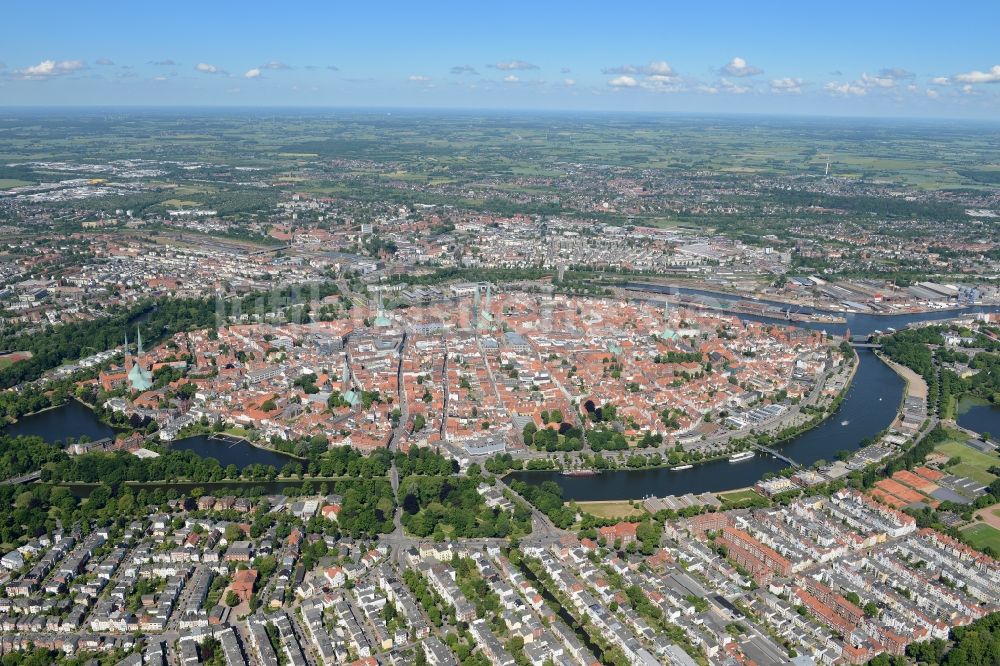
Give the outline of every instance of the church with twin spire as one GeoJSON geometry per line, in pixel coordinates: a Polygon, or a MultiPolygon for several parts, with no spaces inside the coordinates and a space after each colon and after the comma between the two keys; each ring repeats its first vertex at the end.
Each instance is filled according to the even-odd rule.
{"type": "Polygon", "coordinates": [[[126,333],[125,346],[126,351],[125,360],[125,366],[127,370],[127,380],[131,389],[134,391],[142,392],[150,389],[153,385],[153,380],[152,373],[148,370],[142,344],[141,332],[137,325],[137,352],[134,358],[129,353],[129,347],[126,333]]]}

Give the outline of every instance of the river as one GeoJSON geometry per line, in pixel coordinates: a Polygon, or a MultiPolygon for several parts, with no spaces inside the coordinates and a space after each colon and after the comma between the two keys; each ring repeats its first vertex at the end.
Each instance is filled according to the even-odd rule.
{"type": "MultiPolygon", "coordinates": [[[[516,472],[510,477],[533,484],[552,480],[561,487],[565,498],[583,501],[636,499],[651,495],[659,496],[732,490],[753,485],[767,472],[776,472],[787,465],[775,459],[759,453],[755,458],[739,463],[729,463],[727,459],[699,464],[688,470],[674,471],[665,468],[646,470],[619,470],[588,477],[567,477],[555,472],[516,472]]],[[[905,384],[899,376],[878,359],[871,350],[858,349],[859,366],[853,381],[837,412],[815,428],[776,448],[806,467],[820,460],[832,461],[840,450],[855,450],[863,440],[876,434],[891,424],[900,405],[905,384]]],[[[841,313],[847,320],[845,324],[787,322],[783,320],[740,313],[731,313],[743,320],[781,323],[842,335],[849,329],[853,335],[868,335],[877,330],[900,329],[913,322],[948,319],[974,313],[1000,311],[1000,307],[974,307],[899,315],[876,315],[856,313],[841,313]]],[[[699,296],[733,302],[741,298],[702,290],[652,285],[642,285],[648,291],[699,296]]],[[[992,432],[1000,433],[1000,409],[988,408],[996,424],[992,432]]]]}

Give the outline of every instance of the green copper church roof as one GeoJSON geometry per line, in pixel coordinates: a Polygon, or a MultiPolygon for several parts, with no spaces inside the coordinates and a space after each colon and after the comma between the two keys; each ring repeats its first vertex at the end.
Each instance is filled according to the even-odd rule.
{"type": "Polygon", "coordinates": [[[144,369],[138,364],[134,364],[128,374],[128,380],[132,389],[136,391],[145,391],[151,389],[153,384],[152,375],[149,371],[144,369]]]}

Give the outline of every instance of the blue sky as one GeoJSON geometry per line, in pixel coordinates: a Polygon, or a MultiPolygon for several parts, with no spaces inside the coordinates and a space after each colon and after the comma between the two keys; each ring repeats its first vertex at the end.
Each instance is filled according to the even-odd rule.
{"type": "Polygon", "coordinates": [[[1000,1],[970,1],[950,6],[940,2],[710,2],[505,2],[202,2],[98,2],[5,3],[0,53],[0,106],[150,105],[277,106],[360,106],[776,113],[844,115],[1000,118],[1000,1]]]}

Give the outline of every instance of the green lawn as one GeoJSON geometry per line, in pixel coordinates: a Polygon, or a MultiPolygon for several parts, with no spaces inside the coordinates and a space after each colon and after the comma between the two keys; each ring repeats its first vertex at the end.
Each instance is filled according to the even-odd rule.
{"type": "Polygon", "coordinates": [[[717,495],[727,508],[731,506],[739,506],[746,502],[759,502],[764,497],[752,489],[745,489],[726,493],[718,493],[717,495]]]}
{"type": "Polygon", "coordinates": [[[956,441],[949,441],[936,446],[935,450],[951,457],[959,457],[963,460],[960,464],[949,467],[947,471],[953,474],[967,477],[983,484],[989,484],[997,478],[987,471],[990,467],[1000,465],[1000,456],[983,453],[956,441]]]}
{"type": "Polygon", "coordinates": [[[964,530],[963,534],[967,541],[975,548],[979,550],[989,547],[995,552],[1000,553],[1000,531],[985,523],[981,523],[964,530]]]}
{"type": "Polygon", "coordinates": [[[626,500],[621,501],[599,501],[587,502],[585,501],[575,502],[580,511],[602,518],[613,519],[621,519],[643,515],[647,512],[642,507],[642,502],[637,502],[638,506],[633,506],[626,500]]]}

